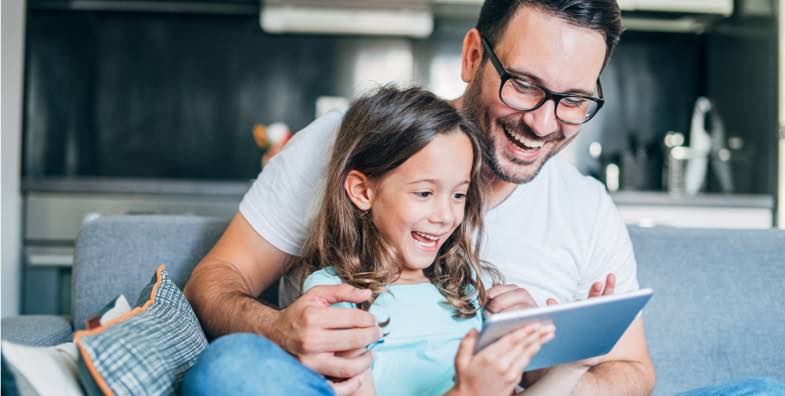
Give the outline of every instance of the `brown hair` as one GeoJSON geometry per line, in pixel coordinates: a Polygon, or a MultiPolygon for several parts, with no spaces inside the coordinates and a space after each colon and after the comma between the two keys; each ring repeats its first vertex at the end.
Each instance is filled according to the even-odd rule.
{"type": "Polygon", "coordinates": [[[303,268],[306,274],[330,265],[345,283],[372,291],[371,301],[357,305],[366,311],[373,302],[400,274],[398,254],[374,226],[371,216],[354,206],[344,188],[347,175],[351,170],[357,170],[372,178],[378,178],[399,166],[441,134],[464,133],[471,141],[474,159],[466,199],[464,220],[441,247],[433,264],[424,270],[424,274],[454,308],[456,317],[472,317],[487,300],[487,294],[479,275],[485,270],[496,281],[500,279],[499,272],[478,260],[479,243],[482,230],[483,184],[480,171],[482,151],[480,133],[471,124],[467,123],[449,103],[420,88],[399,89],[392,85],[387,85],[354,101],[344,116],[332,153],[327,174],[325,195],[314,225],[303,249],[303,268]]]}
{"type": "MultiPolygon", "coordinates": [[[[604,35],[606,46],[605,65],[607,63],[622,34],[621,12],[616,0],[487,0],[483,2],[476,26],[481,35],[487,39],[492,47],[496,45],[513,16],[521,7],[530,6],[567,21],[577,26],[593,30],[604,35]]],[[[483,61],[487,58],[487,54],[483,53],[483,61]]]]}

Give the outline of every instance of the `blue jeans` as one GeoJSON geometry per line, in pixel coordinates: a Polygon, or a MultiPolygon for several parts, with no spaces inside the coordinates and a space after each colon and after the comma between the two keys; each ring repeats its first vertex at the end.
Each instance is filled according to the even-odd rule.
{"type": "MultiPolygon", "coordinates": [[[[181,391],[182,395],[258,395],[283,396],[334,395],[334,392],[323,376],[304,366],[296,359],[284,351],[277,345],[263,337],[246,333],[239,333],[222,337],[212,342],[200,356],[195,365],[188,371],[182,385],[181,391]]],[[[785,384],[766,378],[752,378],[691,390],[677,396],[785,396],[785,384]]]]}
{"type": "Polygon", "coordinates": [[[261,336],[247,333],[238,333],[221,337],[212,342],[200,356],[196,363],[186,374],[181,389],[182,395],[264,395],[268,396],[323,395],[334,395],[334,391],[323,376],[305,366],[274,343],[261,336]]]}
{"type": "Polygon", "coordinates": [[[676,395],[678,396],[785,396],[785,384],[769,378],[751,378],[692,390],[676,395]]]}

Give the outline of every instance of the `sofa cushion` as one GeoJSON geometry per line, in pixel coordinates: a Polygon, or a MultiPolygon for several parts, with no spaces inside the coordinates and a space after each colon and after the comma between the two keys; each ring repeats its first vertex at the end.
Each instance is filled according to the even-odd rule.
{"type": "Polygon", "coordinates": [[[638,276],[641,286],[654,289],[654,296],[643,312],[649,348],[657,374],[656,395],[669,395],[685,390],[747,377],[767,376],[785,382],[785,267],[785,230],[712,230],[657,228],[646,229],[631,227],[630,231],[638,264],[638,276]]]}
{"type": "Polygon", "coordinates": [[[67,317],[51,315],[24,315],[20,316],[6,317],[2,318],[2,337],[3,341],[8,341],[22,345],[35,346],[54,346],[62,343],[71,341],[73,334],[71,323],[67,317]]]}
{"type": "Polygon", "coordinates": [[[80,230],[75,249],[75,264],[73,270],[73,330],[82,330],[85,326],[85,321],[97,315],[105,303],[121,294],[129,297],[136,296],[160,263],[166,263],[168,276],[176,285],[183,288],[193,268],[214,244],[225,228],[228,220],[193,216],[135,215],[103,217],[85,224],[80,230]]]}
{"type": "Polygon", "coordinates": [[[88,394],[112,394],[119,395],[152,394],[171,394],[175,392],[184,375],[207,345],[207,340],[193,311],[180,290],[168,276],[163,264],[158,269],[150,283],[143,291],[138,304],[133,310],[96,328],[77,332],[74,340],[80,351],[80,362],[96,386],[85,383],[88,394]]]}

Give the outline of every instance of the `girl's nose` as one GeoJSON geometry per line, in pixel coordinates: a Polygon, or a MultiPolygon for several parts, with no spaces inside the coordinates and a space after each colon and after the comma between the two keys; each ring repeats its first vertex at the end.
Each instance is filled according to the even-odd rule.
{"type": "Polygon", "coordinates": [[[430,218],[431,221],[437,223],[442,223],[447,224],[453,222],[454,218],[449,202],[440,202],[437,207],[432,214],[430,218]]]}

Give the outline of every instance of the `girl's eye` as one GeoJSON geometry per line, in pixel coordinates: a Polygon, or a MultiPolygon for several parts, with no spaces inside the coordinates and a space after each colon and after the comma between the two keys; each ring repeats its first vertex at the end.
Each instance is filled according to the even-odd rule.
{"type": "Polygon", "coordinates": [[[466,197],[466,193],[456,193],[454,196],[454,198],[460,200],[464,200],[466,197]]]}
{"type": "Polygon", "coordinates": [[[417,197],[422,198],[426,198],[432,195],[433,194],[429,191],[419,191],[421,192],[416,192],[414,193],[417,197]]]}

